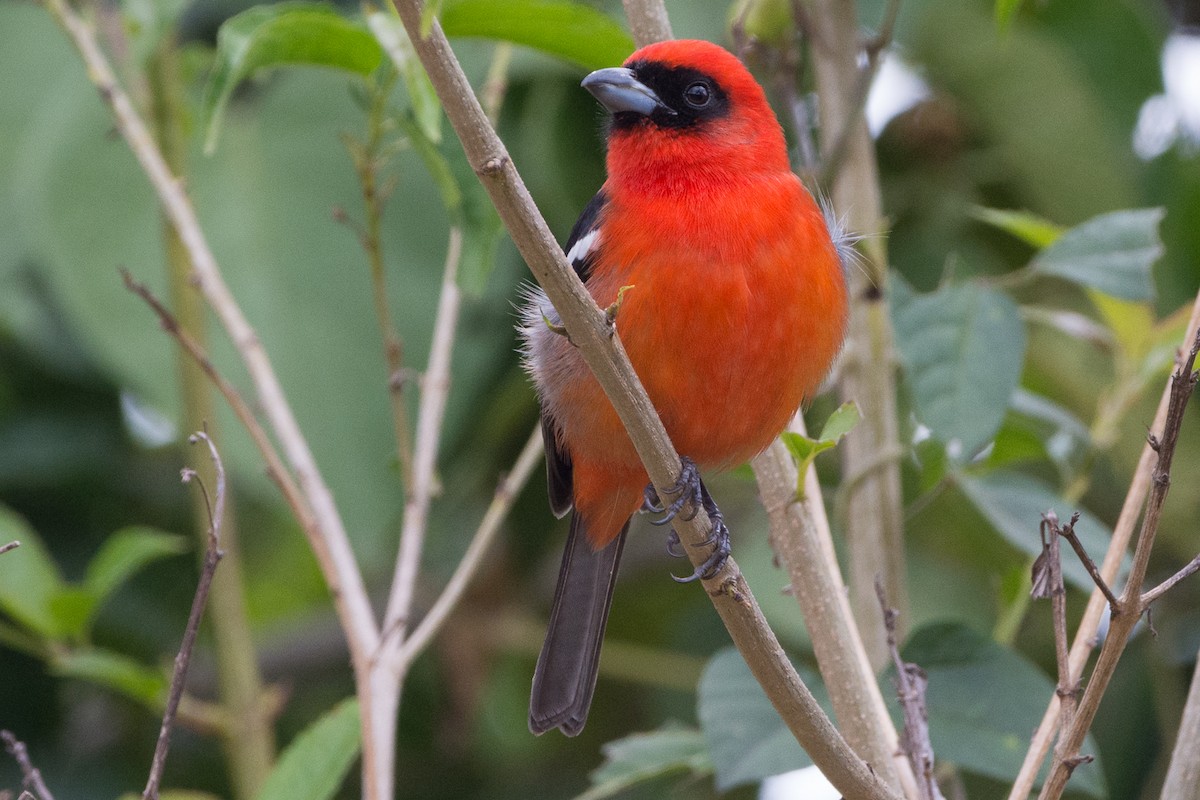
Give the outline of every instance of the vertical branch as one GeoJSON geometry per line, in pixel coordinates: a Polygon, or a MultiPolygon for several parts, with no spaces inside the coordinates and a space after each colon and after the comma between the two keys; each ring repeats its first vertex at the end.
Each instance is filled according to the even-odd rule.
{"type": "Polygon", "coordinates": [[[199,432],[188,438],[191,443],[202,441],[207,445],[216,476],[215,496],[210,500],[206,489],[193,469],[183,469],[182,478],[185,483],[196,480],[204,499],[209,518],[206,553],[181,645],[176,656],[165,709],[147,783],[142,796],[144,800],[157,800],[175,719],[184,689],[192,652],[216,569],[223,555],[220,546],[221,523],[224,518],[226,495],[226,478],[224,468],[215,446],[206,433],[199,432]]]}
{"type": "Polygon", "coordinates": [[[1189,692],[1185,704],[1170,763],[1161,796],[1162,800],[1182,800],[1186,798],[1195,798],[1200,784],[1200,654],[1198,654],[1189,692]]]}
{"type": "MultiPolygon", "coordinates": [[[[236,797],[245,800],[255,796],[272,767],[275,750],[274,735],[248,621],[241,556],[234,511],[231,507],[222,522],[223,569],[215,577],[209,615],[222,702],[230,723],[221,736],[236,797]]],[[[184,174],[187,150],[184,123],[187,115],[179,73],[178,45],[173,36],[165,38],[157,47],[147,66],[151,120],[165,160],[175,174],[184,174]]],[[[172,302],[178,323],[200,347],[205,347],[207,323],[203,301],[191,286],[192,265],[185,247],[167,219],[162,224],[172,302]]],[[[212,390],[202,367],[181,350],[177,356],[185,430],[206,429],[215,435],[212,390]]],[[[207,509],[198,495],[192,507],[199,547],[205,548],[208,535],[207,509]]],[[[203,463],[196,468],[202,480],[210,484],[217,479],[213,468],[203,463]]]]}
{"type": "MultiPolygon", "coordinates": [[[[1152,471],[1156,460],[1156,452],[1148,440],[1143,448],[1106,553],[1099,570],[1104,579],[1111,583],[1115,578],[1150,488],[1152,471]]],[[[1051,700],[1034,734],[1017,778],[1007,800],[1026,800],[1032,791],[1039,771],[1058,729],[1059,698],[1055,696],[1051,700]]],[[[1078,682],[1091,654],[1102,613],[1108,601],[1098,588],[1091,594],[1084,615],[1076,632],[1069,655],[1072,681],[1078,682]]],[[[1194,300],[1181,348],[1189,348],[1200,330],[1200,292],[1194,300]]],[[[1154,430],[1163,430],[1172,394],[1172,381],[1168,381],[1162,393],[1152,426],[1154,430]]]]}
{"type": "MultiPolygon", "coordinates": [[[[799,605],[841,730],[851,747],[891,786],[899,787],[900,773],[896,770],[897,736],[851,612],[837,562],[815,472],[811,468],[805,477],[807,486],[803,501],[796,498],[797,474],[795,463],[782,441],[777,439],[768,449],[751,461],[770,523],[771,546],[789,573],[791,589],[799,605]]],[[[803,433],[803,419],[797,414],[791,430],[803,433]]]]}
{"type": "Polygon", "coordinates": [[[945,800],[934,777],[935,758],[929,732],[926,699],[927,675],[917,664],[905,662],[900,655],[896,631],[897,611],[890,607],[881,581],[876,580],[876,591],[887,636],[886,644],[896,673],[895,684],[904,717],[904,731],[900,748],[907,757],[915,779],[918,800],[945,800]]]}
{"type": "MultiPolygon", "coordinates": [[[[376,650],[380,633],[342,519],[294,415],[265,349],[227,286],[188,197],[126,93],[119,87],[107,59],[97,44],[93,30],[65,0],[44,0],[45,7],[62,27],[81,56],[90,79],[113,114],[117,128],[143,169],[192,263],[195,284],[233,342],[255,386],[257,398],[297,478],[307,517],[312,519],[313,547],[349,646],[363,717],[363,768],[365,775],[373,772],[378,744],[369,736],[371,711],[367,676],[371,655],[376,650]]],[[[368,800],[385,800],[375,795],[368,781],[365,794],[368,800]]]]}
{"type": "Polygon", "coordinates": [[[673,33],[663,0],[623,0],[626,16],[637,47],[641,47],[655,42],[673,39],[673,33]]]}
{"type": "Polygon", "coordinates": [[[1170,471],[1187,403],[1198,381],[1194,366],[1200,346],[1200,333],[1196,333],[1185,358],[1181,359],[1171,378],[1169,403],[1161,433],[1148,435],[1148,446],[1157,455],[1151,478],[1151,487],[1130,573],[1118,604],[1113,610],[1110,630],[1071,725],[1062,729],[1049,776],[1039,796],[1040,800],[1056,800],[1061,796],[1074,769],[1087,759],[1078,754],[1129,638],[1146,607],[1141,595],[1142,585],[1170,484],[1170,471]]]}
{"type": "Polygon", "coordinates": [[[851,312],[840,383],[843,399],[856,401],[862,413],[862,422],[847,436],[842,449],[851,600],[873,667],[878,668],[886,661],[885,639],[873,587],[876,574],[882,577],[888,597],[905,620],[908,613],[899,464],[900,454],[892,329],[885,299],[887,259],[876,156],[861,109],[860,43],[853,0],[805,0],[801,5],[810,41],[820,105],[822,158],[827,159],[837,150],[845,154],[842,168],[837,172],[831,190],[833,205],[845,216],[848,229],[863,235],[864,269],[850,271],[851,312]]]}

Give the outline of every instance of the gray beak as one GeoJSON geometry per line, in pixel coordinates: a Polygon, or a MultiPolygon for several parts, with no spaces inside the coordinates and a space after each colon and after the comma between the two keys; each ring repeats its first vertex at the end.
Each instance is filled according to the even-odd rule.
{"type": "Polygon", "coordinates": [[[647,116],[659,108],[669,110],[651,89],[636,79],[632,71],[626,68],[607,68],[592,72],[581,81],[581,86],[589,91],[604,106],[612,113],[629,112],[647,116]]]}

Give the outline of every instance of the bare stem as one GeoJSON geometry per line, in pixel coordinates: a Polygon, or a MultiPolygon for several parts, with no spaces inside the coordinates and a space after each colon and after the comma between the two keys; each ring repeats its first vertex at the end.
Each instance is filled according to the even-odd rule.
{"type": "Polygon", "coordinates": [[[200,576],[179,652],[176,656],[165,709],[147,783],[142,796],[144,800],[157,800],[176,716],[183,693],[192,652],[216,569],[223,554],[220,549],[220,532],[226,504],[226,477],[224,467],[215,445],[205,432],[197,432],[188,439],[193,443],[202,441],[207,445],[217,479],[214,498],[211,503],[203,484],[193,470],[185,469],[183,473],[184,482],[195,480],[204,494],[209,519],[208,542],[200,576]]]}
{"type": "MultiPolygon", "coordinates": [[[[92,29],[65,0],[43,0],[46,8],[64,29],[84,61],[89,77],[114,115],[116,126],[145,172],[169,220],[187,250],[194,269],[194,282],[233,342],[255,386],[257,397],[292,468],[312,514],[314,532],[321,543],[314,549],[349,645],[359,693],[367,691],[368,662],[378,646],[379,633],[363,581],[340,515],[290,407],[264,347],[227,286],[183,186],[172,173],[148,129],[115,78],[106,57],[100,49],[92,29]]],[[[375,742],[364,735],[363,754],[364,772],[372,771],[375,758],[375,742]]],[[[364,731],[369,729],[371,710],[368,696],[361,694],[364,731]]],[[[367,800],[384,800],[375,796],[367,786],[367,800]]]]}
{"type": "Polygon", "coordinates": [[[1057,800],[1061,795],[1074,769],[1081,763],[1078,753],[1134,627],[1146,609],[1141,602],[1141,589],[1170,483],[1170,470],[1182,423],[1185,409],[1197,381],[1194,365],[1200,346],[1200,332],[1190,341],[1190,350],[1171,376],[1168,406],[1161,434],[1148,436],[1148,445],[1157,456],[1151,479],[1151,487],[1130,573],[1121,597],[1113,611],[1110,630],[1071,725],[1062,729],[1050,774],[1039,796],[1040,800],[1057,800]]]}
{"type": "Polygon", "coordinates": [[[908,758],[915,780],[919,800],[944,800],[934,774],[935,757],[929,733],[926,699],[927,676],[918,665],[903,661],[899,649],[896,630],[897,611],[889,606],[882,581],[876,580],[876,589],[887,637],[886,642],[896,674],[895,685],[904,716],[904,732],[900,748],[908,758]]]}
{"type": "MultiPolygon", "coordinates": [[[[576,345],[620,416],[661,497],[681,473],[679,460],[610,323],[574,273],[538,211],[502,143],[495,134],[436,20],[426,38],[420,36],[422,5],[418,0],[399,1],[395,6],[458,135],[469,162],[493,201],[515,244],[561,316],[576,345]]],[[[734,560],[730,558],[721,571],[703,584],[751,670],[797,739],[825,774],[846,796],[869,798],[898,796],[849,748],[801,682],[762,615],[734,560]]],[[[711,520],[702,512],[691,518],[686,510],[673,523],[694,564],[701,565],[711,552],[711,520]]]]}
{"type": "Polygon", "coordinates": [[[1110,605],[1115,608],[1118,602],[1117,598],[1107,584],[1098,568],[1087,552],[1074,530],[1074,517],[1072,523],[1062,528],[1061,535],[1069,541],[1077,556],[1089,573],[1097,587],[1104,595],[1110,605]]]}
{"type": "Polygon", "coordinates": [[[881,195],[875,151],[862,114],[863,76],[857,60],[862,49],[854,2],[845,0],[803,0],[797,3],[797,18],[809,40],[819,99],[821,153],[825,164],[836,156],[846,167],[836,170],[830,190],[833,207],[844,215],[848,229],[862,235],[863,269],[849,271],[851,301],[850,320],[840,379],[841,396],[858,404],[864,419],[842,444],[843,475],[855,476],[844,488],[840,508],[845,509],[849,562],[850,599],[874,669],[886,662],[885,637],[873,587],[876,575],[882,576],[889,600],[899,609],[901,622],[909,617],[899,464],[900,455],[893,334],[885,300],[887,268],[881,195]]]}
{"type": "Polygon", "coordinates": [[[1180,582],[1185,579],[1200,571],[1200,555],[1197,555],[1194,559],[1172,576],[1141,596],[1140,605],[1147,610],[1154,602],[1180,582]]]}
{"type": "MultiPolygon", "coordinates": [[[[897,747],[898,737],[853,618],[839,568],[815,470],[808,469],[803,500],[796,497],[797,475],[795,463],[782,441],[778,440],[751,462],[770,521],[770,536],[773,550],[787,570],[792,592],[800,607],[841,730],[851,747],[891,786],[896,787],[900,778],[915,791],[916,785],[897,747]]],[[[803,434],[806,429],[799,413],[793,420],[790,430],[803,434]]]]}
{"type": "Polygon", "coordinates": [[[636,44],[639,48],[655,42],[673,39],[673,33],[663,0],[623,0],[625,11],[636,44]]]}
{"type": "Polygon", "coordinates": [[[510,471],[500,480],[492,500],[466,551],[445,587],[419,624],[404,641],[395,657],[397,668],[402,674],[437,634],[459,601],[483,562],[503,522],[507,517],[516,498],[528,480],[531,473],[540,462],[543,451],[540,425],[533,432],[510,471]]]}
{"type": "Polygon", "coordinates": [[[1167,774],[1162,791],[1161,800],[1182,800],[1196,797],[1197,787],[1200,787],[1200,655],[1199,653],[1181,720],[1167,774]]]}
{"type": "Polygon", "coordinates": [[[54,797],[46,785],[40,771],[31,761],[25,744],[16,738],[14,734],[6,730],[0,730],[0,739],[4,742],[6,750],[16,761],[22,773],[24,788],[38,795],[34,800],[54,800],[54,797]]]}
{"type": "Polygon", "coordinates": [[[0,546],[0,555],[8,552],[14,550],[20,546],[20,541],[15,540],[4,544],[0,546]]]}
{"type": "MultiPolygon", "coordinates": [[[[1109,582],[1114,580],[1126,551],[1151,484],[1151,477],[1158,454],[1148,441],[1142,451],[1104,559],[1098,571],[1109,582]]],[[[1027,800],[1058,727],[1059,698],[1054,696],[1033,736],[1020,771],[1007,800],[1027,800]]],[[[1092,593],[1069,652],[1072,681],[1078,681],[1091,654],[1103,610],[1110,602],[1098,589],[1092,593]]],[[[1194,300],[1181,348],[1190,348],[1200,330],[1200,292],[1194,300]]],[[[1156,430],[1163,430],[1172,396],[1173,379],[1164,388],[1152,427],[1156,430]]]]}

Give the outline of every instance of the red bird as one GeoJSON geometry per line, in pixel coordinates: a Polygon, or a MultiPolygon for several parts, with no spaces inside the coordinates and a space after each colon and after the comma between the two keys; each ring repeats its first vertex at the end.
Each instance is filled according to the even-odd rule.
{"type": "MultiPolygon", "coordinates": [[[[621,67],[594,71],[581,82],[612,114],[607,153],[607,180],[577,221],[566,245],[567,258],[601,307],[621,301],[615,325],[630,359],[687,468],[667,518],[691,497],[714,516],[716,548],[713,557],[690,578],[713,576],[728,554],[728,532],[694,465],[717,469],[737,465],[762,451],[824,379],[844,337],[847,299],[839,248],[817,203],[790,169],[783,132],[759,85],[732,53],[705,41],[675,40],[640,48],[621,67]]],[[[619,418],[575,347],[557,328],[560,321],[544,294],[534,289],[523,315],[524,354],[540,397],[551,507],[559,517],[574,509],[546,637],[533,680],[529,725],[535,735],[556,727],[572,737],[582,730],[594,691],[600,651],[621,552],[632,515],[654,499],[645,470],[619,418]]]]}

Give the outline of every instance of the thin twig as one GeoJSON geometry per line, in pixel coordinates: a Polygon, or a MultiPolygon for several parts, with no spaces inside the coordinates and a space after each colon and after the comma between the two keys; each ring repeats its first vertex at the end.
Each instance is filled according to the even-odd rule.
{"type": "Polygon", "coordinates": [[[1148,436],[1148,445],[1157,456],[1151,478],[1151,487],[1128,579],[1112,615],[1110,630],[1071,725],[1061,731],[1050,773],[1038,800],[1058,800],[1075,768],[1082,762],[1077,755],[1130,636],[1146,608],[1141,602],[1141,590],[1170,483],[1170,471],[1187,403],[1198,381],[1194,366],[1200,347],[1200,333],[1195,333],[1187,353],[1171,376],[1168,406],[1161,434],[1148,436]]]}
{"type": "Polygon", "coordinates": [[[1164,594],[1180,582],[1185,579],[1200,571],[1200,555],[1197,555],[1192,561],[1173,575],[1142,595],[1139,603],[1141,607],[1148,610],[1151,605],[1164,594]]]}
{"type": "MultiPolygon", "coordinates": [[[[43,0],[46,8],[64,29],[84,61],[89,78],[113,113],[117,128],[144,170],[169,220],[189,254],[194,270],[194,281],[235,346],[255,386],[257,398],[312,510],[313,532],[322,544],[313,548],[348,643],[359,692],[366,692],[370,658],[378,646],[379,632],[361,574],[331,492],[319,470],[267,354],[226,283],[181,182],[172,173],[141,117],[114,77],[112,69],[98,45],[93,30],[65,0],[43,0]]],[[[363,772],[369,775],[374,767],[376,742],[364,735],[363,750],[363,772]]],[[[368,695],[360,694],[363,731],[370,730],[372,710],[368,695]]],[[[367,800],[383,800],[368,782],[365,791],[367,800]]]]}
{"type": "Polygon", "coordinates": [[[1098,589],[1102,592],[1112,607],[1116,607],[1118,600],[1107,584],[1095,563],[1090,557],[1074,530],[1074,523],[1077,513],[1071,523],[1061,529],[1061,535],[1068,540],[1078,557],[1089,573],[1098,589]]]}
{"type": "Polygon", "coordinates": [[[15,540],[0,546],[0,555],[8,552],[14,550],[20,546],[20,541],[15,540]]]}
{"type": "Polygon", "coordinates": [[[1079,512],[1075,512],[1066,526],[1060,526],[1057,515],[1052,511],[1047,511],[1043,516],[1039,529],[1042,541],[1042,552],[1033,565],[1032,593],[1034,599],[1050,599],[1052,603],[1052,614],[1058,682],[1056,693],[1060,700],[1060,728],[1065,729],[1070,726],[1079,698],[1079,681],[1072,681],[1069,658],[1066,612],[1066,593],[1062,570],[1060,537],[1074,537],[1073,528],[1079,518],[1079,512]]]}
{"type": "Polygon", "coordinates": [[[365,222],[356,226],[341,209],[335,209],[334,216],[354,231],[367,258],[370,273],[373,305],[387,369],[387,387],[402,484],[406,492],[411,491],[412,471],[412,444],[410,440],[408,415],[404,400],[405,376],[403,366],[404,344],[393,322],[388,296],[382,236],[383,213],[390,193],[389,187],[381,183],[382,172],[387,162],[385,143],[387,106],[396,74],[394,70],[386,77],[371,85],[371,102],[367,112],[367,132],[365,141],[359,141],[346,134],[344,140],[359,180],[363,202],[365,222]]]}
{"type": "MultiPolygon", "coordinates": [[[[680,475],[680,460],[610,324],[565,259],[564,254],[534,204],[509,155],[491,127],[439,24],[434,21],[427,37],[421,38],[422,3],[418,0],[398,0],[396,7],[468,157],[522,256],[560,314],[575,343],[624,424],[660,496],[665,495],[680,475]]],[[[795,672],[753,598],[733,558],[713,578],[701,581],[756,678],[812,760],[845,795],[860,798],[898,798],[846,744],[795,672]]],[[[701,565],[712,551],[711,519],[703,512],[690,516],[686,510],[672,522],[694,565],[701,565]]]]}
{"type": "Polygon", "coordinates": [[[97,44],[94,31],[65,0],[44,0],[45,6],[64,29],[84,61],[89,77],[114,115],[115,124],[150,181],[166,215],[188,252],[195,270],[194,281],[236,347],[255,386],[258,399],[312,509],[317,531],[324,542],[317,558],[339,614],[356,668],[363,670],[377,644],[378,632],[363,581],[330,491],[322,477],[261,342],[227,286],[183,185],[172,173],[138,112],[117,82],[108,61],[97,44]]]}
{"type": "Polygon", "coordinates": [[[36,800],[54,800],[54,797],[46,785],[40,771],[31,761],[25,744],[17,738],[12,732],[5,730],[0,730],[0,739],[5,743],[5,748],[18,764],[23,776],[23,785],[25,789],[36,794],[36,800]]]}
{"type": "Polygon", "coordinates": [[[212,499],[194,469],[184,469],[181,477],[184,483],[195,481],[202,492],[209,520],[207,549],[181,645],[175,660],[167,701],[147,783],[142,796],[144,800],[157,800],[176,716],[183,693],[194,644],[197,636],[213,577],[223,553],[220,549],[220,533],[226,503],[226,477],[223,464],[215,445],[206,432],[196,432],[189,437],[190,443],[205,442],[215,470],[217,484],[212,499]]]}
{"type": "MultiPolygon", "coordinates": [[[[1143,448],[1099,572],[1109,581],[1114,580],[1125,555],[1151,483],[1151,476],[1156,460],[1156,452],[1148,441],[1143,448]]],[[[1041,721],[1034,733],[1021,768],[1008,796],[1008,800],[1027,800],[1058,728],[1059,699],[1055,695],[1050,701],[1041,721]]],[[[1109,605],[1108,599],[1097,589],[1091,596],[1074,638],[1070,653],[1071,679],[1078,681],[1096,643],[1096,635],[1104,609],[1109,605]]],[[[1190,347],[1200,331],[1200,292],[1194,299],[1181,347],[1190,347]]],[[[1165,422],[1172,395],[1173,380],[1169,380],[1162,392],[1152,427],[1160,430],[1165,422]]]]}
{"type": "Polygon", "coordinates": [[[221,394],[249,434],[264,461],[267,474],[278,487],[319,557],[324,553],[324,545],[317,528],[317,524],[306,501],[249,405],[237,389],[219,372],[206,352],[179,323],[169,309],[142,283],[137,280],[125,269],[121,274],[126,287],[145,302],[157,316],[162,327],[201,369],[221,394]]]}
{"type": "Polygon", "coordinates": [[[411,663],[428,645],[452,612],[481,565],[504,520],[508,515],[514,502],[534,469],[540,462],[543,451],[541,428],[537,426],[510,471],[499,482],[492,501],[461,560],[443,590],[419,624],[404,641],[395,657],[398,669],[403,674],[411,663]]]}
{"type": "Polygon", "coordinates": [[[406,503],[398,557],[384,624],[383,644],[392,643],[392,655],[405,637],[434,488],[439,438],[450,388],[451,362],[461,298],[457,277],[462,251],[462,231],[453,226],[450,231],[428,365],[421,382],[421,393],[414,451],[414,471],[412,488],[406,503]]]}
{"type": "Polygon", "coordinates": [[[883,582],[877,579],[875,585],[887,638],[887,646],[896,672],[895,685],[904,717],[904,731],[901,740],[901,749],[907,757],[915,777],[919,800],[945,800],[935,778],[935,758],[929,732],[926,699],[927,675],[917,664],[906,662],[901,657],[897,640],[896,623],[898,612],[889,606],[883,582]]]}

